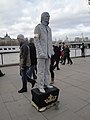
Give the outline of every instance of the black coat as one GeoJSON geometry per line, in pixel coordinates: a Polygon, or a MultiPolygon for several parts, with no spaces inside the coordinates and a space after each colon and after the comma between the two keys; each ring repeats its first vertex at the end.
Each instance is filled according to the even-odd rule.
{"type": "Polygon", "coordinates": [[[30,51],[30,53],[31,65],[37,65],[36,50],[36,48],[34,44],[35,43],[29,43],[30,51]]]}
{"type": "Polygon", "coordinates": [[[54,56],[55,60],[58,60],[56,61],[60,60],[60,48],[58,46],[54,46],[54,54],[55,52],[54,56]]]}
{"type": "Polygon", "coordinates": [[[70,49],[68,47],[64,49],[64,56],[67,57],[70,55],[70,49]]]}

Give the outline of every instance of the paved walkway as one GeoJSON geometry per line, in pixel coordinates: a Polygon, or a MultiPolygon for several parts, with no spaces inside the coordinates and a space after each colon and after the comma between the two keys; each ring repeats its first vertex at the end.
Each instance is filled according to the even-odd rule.
{"type": "Polygon", "coordinates": [[[90,120],[90,57],[85,57],[87,58],[77,58],[73,59],[74,64],[72,65],[67,65],[69,64],[63,65],[61,65],[61,70],[55,70],[55,86],[58,86],[56,87],[61,88],[61,96],[59,96],[59,100],[60,102],[59,106],[59,110],[56,110],[55,107],[52,107],[43,112],[38,112],[31,104],[31,92],[30,94],[31,86],[29,82],[28,85],[28,92],[26,93],[20,94],[17,92],[21,87],[21,83],[19,73],[19,68],[18,66],[6,67],[1,68],[2,71],[5,72],[6,75],[2,77],[0,77],[0,120],[90,120]]]}

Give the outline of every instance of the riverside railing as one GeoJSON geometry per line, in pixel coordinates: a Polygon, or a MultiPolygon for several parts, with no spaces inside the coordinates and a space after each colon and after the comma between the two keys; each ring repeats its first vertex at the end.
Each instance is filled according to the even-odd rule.
{"type": "Polygon", "coordinates": [[[19,51],[14,51],[10,52],[0,52],[0,66],[14,65],[19,64],[19,51]]]}
{"type": "MultiPolygon", "coordinates": [[[[6,52],[0,52],[0,66],[14,65],[19,64],[19,51],[15,51],[9,52],[10,51],[6,52]]],[[[81,57],[81,49],[79,48],[70,48],[70,57],[72,58],[81,57]]],[[[90,47],[89,49],[85,49],[85,56],[90,56],[90,47]]]]}

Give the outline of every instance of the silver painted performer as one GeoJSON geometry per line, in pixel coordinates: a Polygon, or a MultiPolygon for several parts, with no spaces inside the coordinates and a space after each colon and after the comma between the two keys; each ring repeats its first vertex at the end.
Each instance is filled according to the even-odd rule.
{"type": "Polygon", "coordinates": [[[49,69],[50,65],[50,60],[52,53],[53,55],[52,42],[52,35],[50,27],[49,26],[48,27],[49,23],[50,16],[48,12],[43,12],[41,15],[41,24],[38,24],[35,28],[34,33],[34,37],[36,49],[37,55],[37,85],[40,92],[45,93],[45,89],[44,89],[45,87],[49,88],[53,88],[53,86],[49,85],[50,73],[49,69]]]}

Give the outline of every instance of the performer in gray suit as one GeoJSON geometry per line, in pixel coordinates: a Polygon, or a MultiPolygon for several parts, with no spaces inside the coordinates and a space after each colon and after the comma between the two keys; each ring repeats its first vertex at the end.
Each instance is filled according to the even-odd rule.
{"type": "Polygon", "coordinates": [[[41,15],[41,24],[38,24],[35,28],[34,33],[34,37],[36,49],[37,55],[37,85],[40,92],[45,93],[45,89],[44,89],[45,87],[49,88],[53,88],[54,87],[49,85],[50,73],[49,69],[50,65],[50,60],[52,53],[53,55],[52,42],[52,35],[50,27],[48,26],[49,22],[49,20],[50,16],[48,12],[43,12],[41,15]]]}

